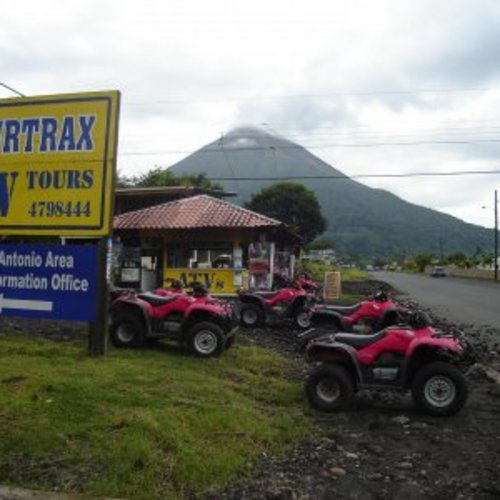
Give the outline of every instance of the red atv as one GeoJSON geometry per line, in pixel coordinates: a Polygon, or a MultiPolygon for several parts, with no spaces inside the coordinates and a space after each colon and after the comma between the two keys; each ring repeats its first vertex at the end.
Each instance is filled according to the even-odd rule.
{"type": "Polygon", "coordinates": [[[265,291],[245,290],[239,292],[240,308],[240,320],[242,325],[249,328],[261,326],[265,324],[269,324],[292,321],[300,328],[309,328],[311,324],[309,318],[312,302],[312,298],[298,284],[289,282],[288,286],[274,291],[265,291]]]}
{"type": "MultiPolygon", "coordinates": [[[[303,289],[315,299],[319,299],[320,289],[319,285],[305,273],[302,273],[297,275],[294,281],[295,285],[303,289]]],[[[273,290],[276,290],[289,287],[292,283],[289,278],[277,273],[273,274],[273,290]]]]}
{"type": "Polygon", "coordinates": [[[322,304],[316,305],[311,313],[311,323],[318,328],[325,327],[331,332],[337,331],[359,333],[366,334],[378,331],[388,326],[396,324],[399,318],[399,314],[402,310],[399,305],[390,299],[385,289],[381,289],[373,297],[351,306],[338,306],[322,304]]]}
{"type": "Polygon", "coordinates": [[[464,406],[468,393],[464,372],[474,361],[471,345],[460,335],[443,333],[429,326],[427,317],[418,311],[410,315],[409,326],[389,327],[377,333],[366,335],[343,333],[330,334],[313,340],[308,344],[306,351],[308,360],[322,363],[312,370],[306,382],[306,391],[310,404],[317,409],[329,412],[349,407],[356,392],[361,389],[411,390],[415,405],[430,415],[441,416],[453,415],[464,406]]]}
{"type": "Polygon", "coordinates": [[[168,292],[164,296],[150,292],[143,293],[123,292],[112,301],[110,309],[111,320],[110,335],[113,344],[118,347],[141,347],[148,339],[173,338],[185,344],[191,354],[200,357],[219,356],[224,349],[232,345],[237,328],[237,318],[231,306],[224,302],[207,297],[206,287],[193,286],[193,296],[180,292],[168,292]]]}
{"type": "Polygon", "coordinates": [[[299,274],[296,278],[296,283],[308,293],[312,295],[315,299],[320,300],[320,287],[317,282],[312,279],[309,275],[305,274],[299,274]]]}

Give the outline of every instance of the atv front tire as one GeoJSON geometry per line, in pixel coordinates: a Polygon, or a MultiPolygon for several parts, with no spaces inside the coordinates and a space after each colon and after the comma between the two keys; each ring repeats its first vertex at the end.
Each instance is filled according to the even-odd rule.
{"type": "Polygon", "coordinates": [[[342,366],[338,365],[322,365],[315,369],[310,375],[306,382],[306,393],[311,406],[322,411],[331,412],[348,408],[352,403],[354,395],[354,384],[351,376],[347,370],[342,366]]]}
{"type": "Polygon", "coordinates": [[[297,327],[304,330],[310,328],[312,323],[310,314],[307,309],[303,308],[301,308],[296,312],[295,317],[295,323],[297,327]]]}
{"type": "Polygon", "coordinates": [[[244,304],[240,310],[240,319],[242,326],[248,328],[252,328],[257,327],[262,325],[264,319],[262,310],[258,306],[254,304],[244,304]]]}
{"type": "Polygon", "coordinates": [[[188,349],[191,354],[197,357],[201,357],[205,358],[212,357],[216,357],[220,355],[224,349],[225,343],[225,339],[223,331],[217,324],[209,322],[202,322],[194,325],[189,329],[186,340],[188,349]]]}
{"type": "Polygon", "coordinates": [[[449,416],[458,412],[465,404],[468,394],[467,384],[464,374],[455,366],[445,362],[432,362],[425,365],[417,371],[413,380],[411,389],[414,402],[417,407],[428,414],[435,416],[449,416]]]}
{"type": "Polygon", "coordinates": [[[124,348],[135,348],[142,347],[145,342],[145,334],[142,322],[140,320],[136,315],[129,313],[123,313],[114,318],[110,328],[110,337],[112,342],[115,347],[124,348]]]}

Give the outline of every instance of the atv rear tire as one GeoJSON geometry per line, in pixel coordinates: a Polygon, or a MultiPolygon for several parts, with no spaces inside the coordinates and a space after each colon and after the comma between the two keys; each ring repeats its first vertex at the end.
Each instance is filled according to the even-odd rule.
{"type": "Polygon", "coordinates": [[[186,340],[188,349],[191,354],[197,357],[202,357],[206,358],[211,357],[216,357],[220,355],[224,349],[225,343],[225,339],[223,331],[217,324],[210,322],[202,322],[194,325],[189,329],[186,340]]]}
{"type": "Polygon", "coordinates": [[[412,394],[415,405],[428,414],[435,416],[449,416],[458,412],[465,404],[468,394],[467,383],[464,375],[457,367],[445,362],[433,362],[423,366],[417,371],[412,382],[412,394]]]}
{"type": "Polygon", "coordinates": [[[131,313],[124,313],[117,316],[113,321],[110,328],[110,337],[112,342],[115,347],[124,348],[135,348],[142,347],[145,342],[145,334],[143,325],[140,319],[135,315],[131,313]]]}
{"type": "Polygon", "coordinates": [[[300,308],[300,309],[296,311],[295,318],[294,317],[295,324],[297,327],[304,330],[310,328],[312,323],[310,314],[307,309],[303,308],[300,308]]]}
{"type": "Polygon", "coordinates": [[[354,396],[354,384],[351,376],[347,370],[342,366],[338,365],[322,365],[315,369],[310,375],[306,382],[306,393],[311,406],[317,409],[327,412],[331,412],[348,408],[351,404],[354,396]]]}
{"type": "Polygon", "coordinates": [[[262,310],[257,305],[253,304],[244,304],[240,310],[240,319],[242,326],[248,328],[252,328],[257,327],[262,325],[264,319],[262,310]]]}

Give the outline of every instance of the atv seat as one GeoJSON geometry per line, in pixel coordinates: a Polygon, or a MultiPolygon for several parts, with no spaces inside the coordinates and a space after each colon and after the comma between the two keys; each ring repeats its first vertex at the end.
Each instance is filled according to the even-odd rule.
{"type": "Polygon", "coordinates": [[[360,303],[350,306],[330,306],[330,305],[326,307],[326,311],[331,311],[336,312],[344,316],[345,315],[349,315],[357,311],[361,307],[361,303],[360,303]]]}
{"type": "Polygon", "coordinates": [[[150,292],[147,292],[138,294],[138,298],[143,300],[154,306],[158,306],[167,304],[172,302],[178,299],[179,295],[161,296],[155,294],[150,292]]]}
{"type": "Polygon", "coordinates": [[[256,295],[261,297],[265,299],[270,299],[272,298],[279,293],[279,290],[275,290],[277,291],[258,291],[254,292],[255,294],[256,295]]]}
{"type": "Polygon", "coordinates": [[[382,339],[386,334],[385,329],[381,331],[373,334],[367,335],[360,334],[342,333],[338,333],[334,335],[335,342],[347,344],[356,349],[361,349],[370,345],[382,339]]]}

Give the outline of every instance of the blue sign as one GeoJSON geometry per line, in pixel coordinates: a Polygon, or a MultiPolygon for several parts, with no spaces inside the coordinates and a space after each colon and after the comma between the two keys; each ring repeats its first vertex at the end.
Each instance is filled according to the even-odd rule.
{"type": "Polygon", "coordinates": [[[3,244],[0,248],[0,316],[14,316],[85,321],[94,321],[96,316],[97,278],[97,245],[47,245],[3,244]]]}

